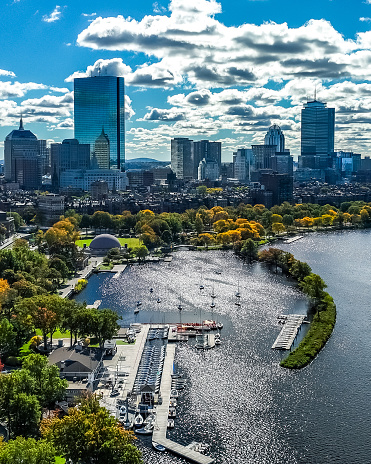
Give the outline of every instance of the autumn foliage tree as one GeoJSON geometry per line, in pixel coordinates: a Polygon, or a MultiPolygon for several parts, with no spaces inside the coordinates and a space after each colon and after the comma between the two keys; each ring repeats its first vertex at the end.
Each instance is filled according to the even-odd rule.
{"type": "Polygon", "coordinates": [[[56,417],[44,420],[41,425],[41,431],[44,438],[55,447],[58,453],[66,459],[75,463],[86,464],[100,463],[111,464],[138,464],[142,463],[140,451],[133,445],[134,437],[133,432],[125,431],[120,423],[110,415],[106,409],[100,406],[97,398],[93,394],[82,399],[79,408],[69,408],[69,414],[60,419],[56,417]]]}

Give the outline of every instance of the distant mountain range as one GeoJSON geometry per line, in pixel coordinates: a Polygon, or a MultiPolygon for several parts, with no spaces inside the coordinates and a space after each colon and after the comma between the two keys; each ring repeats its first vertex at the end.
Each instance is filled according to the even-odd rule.
{"type": "Polygon", "coordinates": [[[126,169],[127,170],[139,170],[137,169],[143,170],[150,169],[158,167],[162,167],[166,166],[170,164],[170,161],[160,161],[155,159],[149,158],[135,158],[133,159],[129,159],[125,161],[126,169]]]}
{"type": "Polygon", "coordinates": [[[149,158],[132,158],[134,159],[129,159],[125,160],[126,165],[127,164],[136,163],[153,163],[168,164],[171,162],[169,161],[160,161],[155,159],[149,158]]]}

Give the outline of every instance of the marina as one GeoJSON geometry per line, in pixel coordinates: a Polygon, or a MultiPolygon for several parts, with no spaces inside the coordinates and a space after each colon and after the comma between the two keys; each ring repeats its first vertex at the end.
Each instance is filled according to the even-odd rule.
{"type": "MultiPolygon", "coordinates": [[[[308,368],[294,372],[282,369],[278,364],[289,352],[270,349],[284,324],[278,324],[277,315],[306,314],[308,301],[285,276],[270,272],[261,264],[244,265],[229,251],[212,251],[206,252],[178,251],[170,264],[154,263],[130,266],[116,279],[109,273],[93,274],[87,287],[76,298],[91,304],[98,299],[102,299],[102,307],[114,308],[122,317],[122,335],[134,322],[142,325],[134,345],[116,346],[127,360],[119,363],[123,372],[128,371],[130,352],[134,354],[145,330],[165,324],[176,327],[180,324],[200,322],[200,308],[204,319],[216,319],[224,324],[221,334],[222,344],[210,350],[198,350],[194,348],[196,333],[188,337],[188,342],[171,342],[175,347],[175,369],[182,374],[175,389],[179,395],[173,427],[167,430],[167,438],[185,447],[194,442],[208,444],[207,454],[220,464],[306,464],[310,462],[349,462],[361,464],[369,461],[368,428],[363,425],[369,423],[368,391],[369,365],[364,363],[369,351],[368,333],[358,329],[369,324],[369,271],[354,257],[363,255],[370,250],[369,230],[331,234],[306,234],[302,239],[284,247],[299,259],[307,262],[325,281],[337,304],[338,318],[335,331],[325,348],[308,368]],[[350,275],[357,277],[357,285],[351,281],[352,292],[345,293],[345,283],[350,275]],[[243,303],[239,308],[234,303],[239,280],[243,303]],[[143,301],[140,313],[134,317],[133,310],[138,300],[143,301]],[[210,306],[213,287],[216,295],[213,316],[210,306]],[[199,289],[201,266],[204,274],[202,295],[199,289]],[[181,322],[178,309],[180,293],[182,307],[181,322]],[[155,303],[159,295],[162,300],[161,304],[155,303]]],[[[143,454],[143,461],[149,464],[187,464],[186,459],[169,451],[160,453],[152,447],[152,436],[141,436],[137,443],[143,454]]],[[[294,341],[292,349],[296,347],[310,324],[304,324],[294,341]]],[[[105,388],[105,399],[112,401],[109,390],[105,388]]],[[[126,390],[127,376],[122,378],[126,390]]]]}
{"type": "Polygon", "coordinates": [[[284,323],[282,329],[272,347],[272,349],[283,350],[290,350],[293,343],[303,322],[305,321],[306,317],[305,315],[289,314],[291,315],[285,315],[277,316],[280,322],[284,323]]]}

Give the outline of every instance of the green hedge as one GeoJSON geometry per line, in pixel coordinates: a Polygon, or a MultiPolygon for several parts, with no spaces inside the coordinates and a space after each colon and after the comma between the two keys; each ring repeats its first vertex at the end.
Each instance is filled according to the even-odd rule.
{"type": "Polygon", "coordinates": [[[325,295],[320,302],[319,306],[321,310],[316,312],[310,327],[307,333],[296,349],[289,354],[288,357],[281,361],[280,366],[291,369],[299,369],[309,364],[324,346],[331,335],[335,325],[336,317],[336,306],[331,296],[325,291],[325,295]]]}

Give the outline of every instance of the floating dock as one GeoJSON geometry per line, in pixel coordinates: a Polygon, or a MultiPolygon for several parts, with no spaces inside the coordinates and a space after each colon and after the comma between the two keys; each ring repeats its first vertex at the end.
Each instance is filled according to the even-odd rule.
{"type": "Polygon", "coordinates": [[[98,309],[102,302],[102,300],[97,300],[91,305],[87,305],[87,308],[91,308],[98,309]]]}
{"type": "Polygon", "coordinates": [[[171,384],[172,380],[171,375],[173,371],[173,365],[175,354],[175,344],[167,344],[166,354],[163,369],[160,389],[162,397],[162,404],[157,406],[156,410],[157,412],[156,425],[153,434],[152,440],[155,442],[160,444],[170,451],[190,461],[200,464],[212,464],[215,460],[212,458],[204,455],[187,447],[181,445],[171,440],[166,438],[167,427],[171,388],[171,384]]]}
{"type": "Polygon", "coordinates": [[[290,315],[283,315],[278,317],[278,319],[286,321],[281,331],[273,345],[271,349],[290,350],[293,343],[297,335],[299,329],[307,316],[301,315],[292,314],[290,315]]]}
{"type": "Polygon", "coordinates": [[[296,236],[285,240],[285,243],[289,244],[294,242],[304,237],[301,235],[297,236],[296,236]]]}

